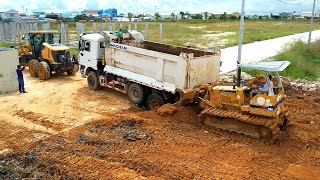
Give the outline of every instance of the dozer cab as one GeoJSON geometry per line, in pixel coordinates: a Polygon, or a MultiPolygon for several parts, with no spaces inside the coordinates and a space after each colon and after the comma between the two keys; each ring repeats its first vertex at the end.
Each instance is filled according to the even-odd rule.
{"type": "Polygon", "coordinates": [[[29,61],[28,65],[30,74],[34,77],[38,77],[42,80],[46,80],[50,78],[52,72],[61,73],[67,72],[68,75],[74,75],[78,70],[78,64],[74,57],[72,59],[70,56],[70,52],[68,47],[58,43],[55,43],[55,38],[53,33],[49,31],[36,31],[29,33],[29,42],[32,48],[32,60],[29,61]]]}
{"type": "Polygon", "coordinates": [[[259,139],[265,139],[268,141],[275,141],[280,134],[280,130],[284,129],[287,124],[287,118],[284,112],[284,103],[285,93],[278,73],[282,71],[291,63],[287,61],[278,61],[276,62],[264,62],[256,64],[240,65],[241,68],[256,70],[260,70],[265,72],[269,90],[268,93],[259,91],[258,89],[253,89],[247,86],[236,87],[236,85],[230,86],[224,86],[216,85],[208,86],[204,96],[201,98],[204,109],[199,117],[205,125],[221,130],[235,132],[259,139]],[[274,74],[276,78],[275,87],[270,86],[271,82],[268,77],[268,74],[274,74]]]}

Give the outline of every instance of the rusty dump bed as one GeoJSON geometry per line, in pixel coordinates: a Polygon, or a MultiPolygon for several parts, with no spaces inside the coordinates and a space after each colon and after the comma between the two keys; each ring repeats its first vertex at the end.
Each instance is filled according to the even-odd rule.
{"type": "Polygon", "coordinates": [[[139,46],[139,48],[141,48],[159,52],[170,54],[178,56],[182,53],[185,53],[189,54],[193,53],[194,55],[194,57],[199,57],[211,55],[217,55],[220,53],[218,52],[210,52],[198,50],[190,48],[181,47],[172,45],[158,43],[154,42],[146,41],[142,41],[139,46]]]}

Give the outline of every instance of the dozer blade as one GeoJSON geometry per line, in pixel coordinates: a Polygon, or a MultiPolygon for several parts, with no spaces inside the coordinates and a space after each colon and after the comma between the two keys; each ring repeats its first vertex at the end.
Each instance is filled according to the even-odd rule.
{"type": "Polygon", "coordinates": [[[276,121],[272,118],[262,117],[258,117],[254,115],[250,115],[235,111],[231,111],[215,108],[211,108],[203,111],[199,116],[200,120],[207,126],[221,130],[233,132],[251,137],[257,139],[262,139],[272,143],[277,140],[280,134],[280,129],[276,121]]]}

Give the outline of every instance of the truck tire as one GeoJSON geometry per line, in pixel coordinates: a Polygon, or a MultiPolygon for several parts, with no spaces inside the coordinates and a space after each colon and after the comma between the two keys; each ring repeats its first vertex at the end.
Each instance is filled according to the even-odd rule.
{"type": "Polygon", "coordinates": [[[29,70],[30,75],[33,77],[38,77],[38,61],[33,59],[34,60],[30,60],[28,64],[29,70]]]}
{"type": "Polygon", "coordinates": [[[96,72],[92,71],[90,71],[87,77],[87,82],[90,89],[95,91],[99,89],[100,87],[99,79],[96,72]]]}
{"type": "Polygon", "coordinates": [[[140,104],[145,100],[146,96],[146,91],[143,86],[140,85],[136,83],[132,83],[132,85],[131,83],[128,89],[128,94],[129,98],[132,102],[136,104],[140,104]]]}
{"type": "Polygon", "coordinates": [[[147,98],[147,102],[146,105],[148,110],[155,110],[157,109],[166,103],[166,101],[163,96],[162,96],[158,94],[152,94],[147,98]]]}
{"type": "Polygon", "coordinates": [[[74,65],[70,70],[66,71],[68,75],[75,75],[79,69],[79,66],[75,64],[74,65]]]}
{"type": "Polygon", "coordinates": [[[38,65],[38,75],[41,80],[46,80],[50,78],[50,68],[47,62],[41,61],[43,62],[39,62],[38,65]]]}

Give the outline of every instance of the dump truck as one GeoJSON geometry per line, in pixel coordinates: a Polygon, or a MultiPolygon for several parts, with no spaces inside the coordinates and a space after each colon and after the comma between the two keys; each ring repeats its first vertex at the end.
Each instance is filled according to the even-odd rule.
{"type": "Polygon", "coordinates": [[[145,104],[148,109],[153,109],[169,102],[177,102],[183,95],[185,91],[204,84],[217,81],[219,79],[220,61],[220,51],[209,52],[146,41],[141,33],[134,31],[126,32],[108,32],[83,35],[80,37],[79,48],[79,59],[80,71],[83,76],[87,78],[88,85],[92,90],[96,90],[101,87],[107,87],[128,95],[132,102],[139,105],[145,104]]]}
{"type": "MultiPolygon", "coordinates": [[[[210,52],[158,43],[148,41],[144,41],[141,33],[134,31],[121,31],[115,32],[104,32],[93,34],[81,35],[79,43],[79,47],[80,55],[79,59],[80,69],[82,76],[87,78],[88,86],[93,90],[98,90],[101,86],[113,89],[128,95],[129,99],[136,104],[140,105],[144,105],[149,109],[155,109],[166,103],[175,103],[181,105],[192,103],[198,104],[203,110],[199,115],[199,119],[207,126],[220,130],[229,131],[259,139],[263,139],[269,142],[273,142],[278,139],[281,130],[285,130],[288,120],[285,114],[284,101],[285,96],[279,73],[285,69],[290,63],[286,61],[280,62],[268,62],[263,64],[249,65],[242,65],[239,67],[264,71],[266,76],[270,73],[274,73],[277,78],[277,86],[273,88],[270,86],[268,93],[262,92],[247,86],[238,86],[235,84],[226,86],[218,84],[220,69],[220,50],[214,50],[210,52]]],[[[266,78],[269,85],[271,81],[266,78]]]]}

